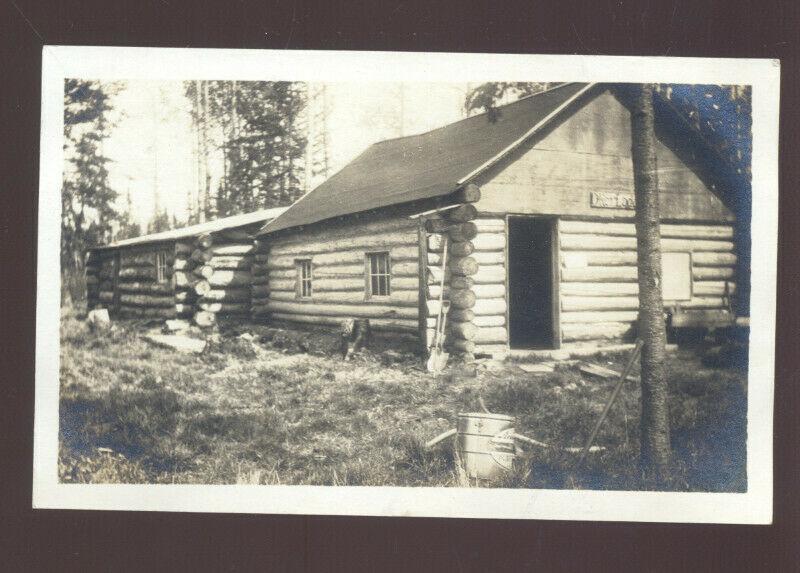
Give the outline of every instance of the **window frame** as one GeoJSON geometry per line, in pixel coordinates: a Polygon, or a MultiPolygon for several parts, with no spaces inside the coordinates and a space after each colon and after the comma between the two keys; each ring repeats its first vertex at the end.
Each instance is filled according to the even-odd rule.
{"type": "Polygon", "coordinates": [[[392,293],[391,282],[392,275],[391,270],[391,256],[390,251],[371,251],[365,253],[365,297],[367,300],[374,299],[386,299],[390,298],[392,293]],[[378,257],[385,256],[385,272],[380,272],[380,263],[376,263],[377,272],[373,272],[373,257],[378,257]],[[381,284],[380,277],[385,277],[385,281],[386,293],[375,292],[373,288],[373,278],[377,278],[379,290],[381,284]]]}
{"type": "Polygon", "coordinates": [[[155,252],[155,256],[156,282],[162,284],[169,282],[169,277],[167,272],[168,264],[168,252],[165,250],[160,250],[155,252]]]}
{"type": "Polygon", "coordinates": [[[296,297],[299,299],[311,299],[313,295],[313,270],[312,259],[308,258],[302,259],[295,259],[296,285],[296,297]],[[306,268],[308,272],[306,277],[305,272],[306,268]]]}

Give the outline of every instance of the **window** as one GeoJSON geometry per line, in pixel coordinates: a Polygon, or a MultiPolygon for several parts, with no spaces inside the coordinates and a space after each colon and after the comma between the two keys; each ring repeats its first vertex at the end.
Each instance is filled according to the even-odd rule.
{"type": "Polygon", "coordinates": [[[692,299],[692,264],[691,253],[687,252],[662,252],[662,280],[663,298],[664,302],[683,301],[692,299]]]}
{"type": "Polygon", "coordinates": [[[312,267],[310,258],[303,260],[295,260],[297,282],[296,291],[299,298],[308,298],[312,296],[312,267]]]}
{"type": "Polygon", "coordinates": [[[156,264],[156,274],[157,282],[163,283],[168,281],[167,272],[167,251],[161,251],[156,253],[155,266],[156,264]]]}
{"type": "Polygon", "coordinates": [[[367,268],[367,293],[368,297],[387,296],[391,295],[390,278],[390,261],[388,252],[381,252],[377,253],[367,253],[367,258],[366,262],[367,268]]]}

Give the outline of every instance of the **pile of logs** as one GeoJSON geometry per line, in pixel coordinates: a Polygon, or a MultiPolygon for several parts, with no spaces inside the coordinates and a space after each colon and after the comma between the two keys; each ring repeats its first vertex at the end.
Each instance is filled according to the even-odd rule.
{"type": "Polygon", "coordinates": [[[178,316],[191,317],[198,326],[212,326],[220,318],[249,316],[251,300],[251,269],[253,262],[253,244],[245,232],[227,231],[222,233],[201,235],[190,241],[177,242],[175,246],[175,269],[174,274],[175,296],[174,303],[178,316]]]}
{"type": "Polygon", "coordinates": [[[475,282],[472,277],[478,272],[479,262],[472,256],[475,249],[473,242],[479,231],[474,221],[477,217],[477,209],[471,204],[480,200],[480,191],[477,186],[469,185],[459,193],[459,198],[463,203],[456,207],[442,211],[426,220],[425,225],[427,236],[427,272],[426,305],[428,314],[427,323],[427,344],[431,343],[435,330],[441,292],[442,255],[446,236],[448,244],[448,254],[444,274],[445,291],[442,297],[450,303],[446,336],[446,346],[452,353],[462,355],[465,360],[473,359],[476,347],[474,341],[479,330],[474,323],[475,315],[472,309],[476,305],[475,282]]]}

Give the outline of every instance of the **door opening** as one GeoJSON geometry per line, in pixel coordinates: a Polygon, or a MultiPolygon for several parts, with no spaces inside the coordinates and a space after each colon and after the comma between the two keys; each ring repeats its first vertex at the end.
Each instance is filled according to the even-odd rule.
{"type": "Polygon", "coordinates": [[[555,287],[558,279],[554,279],[556,259],[555,219],[515,216],[508,218],[508,283],[509,305],[509,340],[511,348],[552,349],[558,346],[555,287]]]}

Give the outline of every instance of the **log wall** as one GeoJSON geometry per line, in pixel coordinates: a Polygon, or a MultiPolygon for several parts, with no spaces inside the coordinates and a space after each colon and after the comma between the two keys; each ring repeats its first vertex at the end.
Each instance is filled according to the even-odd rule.
{"type": "MultiPolygon", "coordinates": [[[[119,260],[119,268],[117,276],[115,297],[119,316],[131,318],[173,318],[175,314],[172,285],[175,257],[173,243],[164,243],[121,248],[110,254],[119,260]],[[163,281],[158,280],[156,263],[157,253],[164,253],[166,266],[163,281]]],[[[109,301],[109,306],[113,307],[113,301],[109,301]]]]}
{"type": "Polygon", "coordinates": [[[322,225],[278,236],[266,236],[256,241],[253,251],[252,284],[252,314],[258,322],[270,319],[305,324],[338,325],[346,318],[369,318],[373,331],[419,335],[419,222],[405,217],[397,217],[342,225],[322,225]],[[366,253],[389,251],[391,273],[390,296],[368,296],[366,253]],[[312,266],[312,297],[299,297],[296,264],[298,259],[310,259],[312,266]]]}
{"type": "MultiPolygon", "coordinates": [[[[576,343],[590,341],[616,341],[633,335],[638,314],[638,294],[635,227],[633,222],[622,223],[561,220],[559,224],[560,256],[560,276],[561,334],[563,343],[576,343]]],[[[661,224],[662,252],[690,252],[692,259],[692,296],[690,300],[677,302],[664,301],[666,306],[677,304],[683,309],[727,309],[735,289],[733,280],[736,261],[733,240],[733,226],[726,224],[707,225],[699,224],[661,224]]]]}

